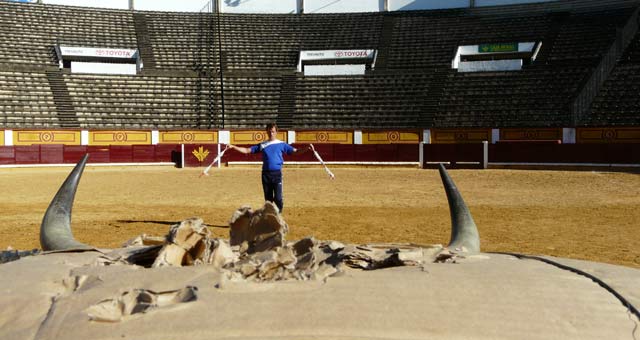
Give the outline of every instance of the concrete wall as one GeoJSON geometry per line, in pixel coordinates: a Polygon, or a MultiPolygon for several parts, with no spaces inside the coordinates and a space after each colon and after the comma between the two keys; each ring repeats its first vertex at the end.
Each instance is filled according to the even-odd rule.
{"type": "Polygon", "coordinates": [[[129,9],[129,4],[128,0],[111,0],[107,1],[101,0],[42,0],[43,3],[46,4],[67,5],[72,6],[93,7],[100,8],[123,9],[129,9]]]}
{"type": "Polygon", "coordinates": [[[475,0],[475,7],[490,6],[502,5],[515,4],[535,3],[542,2],[549,2],[554,0],[475,0]]]}
{"type": "Polygon", "coordinates": [[[207,0],[182,0],[178,1],[174,0],[134,0],[134,8],[137,10],[170,11],[187,12],[198,12],[204,9],[209,1],[207,0]]]}
{"type": "Polygon", "coordinates": [[[301,10],[298,7],[298,0],[219,0],[221,4],[221,12],[224,13],[297,13],[301,10]]]}
{"type": "MultiPolygon", "coordinates": [[[[298,13],[302,10],[306,13],[335,13],[358,12],[377,12],[385,10],[385,1],[390,11],[460,8],[469,7],[472,0],[212,0],[220,2],[222,13],[298,13]]],[[[209,0],[133,0],[134,9],[143,10],[192,12],[211,11],[212,6],[209,0]]],[[[40,0],[46,4],[52,4],[119,9],[128,9],[130,0],[40,0]]],[[[475,0],[475,7],[556,1],[558,0],[475,0]]]]}
{"type": "Polygon", "coordinates": [[[304,13],[334,13],[357,12],[377,12],[384,11],[384,0],[304,0],[304,13]]]}
{"type": "Polygon", "coordinates": [[[391,11],[415,10],[434,9],[462,8],[469,6],[469,0],[388,0],[388,10],[391,11]]]}

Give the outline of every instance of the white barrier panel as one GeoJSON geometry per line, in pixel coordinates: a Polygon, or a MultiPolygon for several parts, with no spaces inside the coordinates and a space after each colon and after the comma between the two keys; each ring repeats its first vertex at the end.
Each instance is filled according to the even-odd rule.
{"type": "Polygon", "coordinates": [[[13,144],[13,130],[5,130],[4,137],[4,145],[7,146],[12,146],[13,144]]]}
{"type": "Polygon", "coordinates": [[[306,65],[304,68],[304,76],[319,76],[342,75],[365,75],[365,64],[359,65],[306,65]]]}
{"type": "Polygon", "coordinates": [[[419,10],[434,9],[464,8],[469,7],[469,0],[388,0],[388,10],[391,11],[419,10]]]}
{"type": "Polygon", "coordinates": [[[359,12],[380,12],[384,11],[384,0],[304,0],[304,13],[336,13],[359,12]]]}
{"type": "Polygon", "coordinates": [[[118,64],[102,63],[80,62],[71,62],[71,73],[105,74],[137,75],[136,64],[118,64]]]}
{"type": "Polygon", "coordinates": [[[298,0],[225,0],[220,2],[221,4],[221,13],[277,13],[281,14],[292,13],[299,13],[298,0]]]}

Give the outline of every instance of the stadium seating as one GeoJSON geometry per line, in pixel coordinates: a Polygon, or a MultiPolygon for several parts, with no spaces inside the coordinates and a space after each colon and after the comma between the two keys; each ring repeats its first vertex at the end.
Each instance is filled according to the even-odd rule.
{"type": "Polygon", "coordinates": [[[431,78],[429,74],[417,73],[419,74],[382,74],[359,76],[327,77],[300,77],[296,85],[298,95],[295,110],[295,125],[304,128],[322,127],[327,128],[350,128],[357,126],[364,128],[379,128],[390,127],[413,128],[421,115],[425,110],[425,98],[428,93],[427,89],[431,78]]]}
{"type": "Polygon", "coordinates": [[[231,128],[255,128],[262,129],[265,122],[277,120],[281,86],[281,76],[277,75],[245,76],[239,76],[228,77],[225,82],[224,94],[225,106],[225,126],[231,128]]]}
{"type": "Polygon", "coordinates": [[[640,96],[637,95],[640,93],[640,33],[637,33],[627,50],[622,56],[593,103],[591,110],[591,114],[583,123],[584,125],[601,126],[636,126],[640,124],[640,96]]]}
{"type": "Polygon", "coordinates": [[[40,65],[57,65],[53,45],[58,44],[70,46],[99,47],[137,48],[132,12],[128,11],[46,5],[13,3],[0,1],[0,35],[2,44],[0,46],[0,63],[10,63],[40,65]]]}
{"type": "Polygon", "coordinates": [[[481,8],[375,13],[307,14],[220,14],[129,11],[49,5],[0,2],[0,122],[4,128],[172,129],[259,128],[268,120],[275,120],[285,128],[361,129],[365,128],[542,127],[569,127],[579,125],[638,125],[637,79],[640,75],[640,38],[636,36],[612,72],[600,65],[612,46],[627,46],[620,38],[621,26],[638,18],[638,3],[630,0],[573,0],[481,8]],[[74,74],[59,70],[54,45],[139,49],[144,65],[139,75],[104,75],[74,74]],[[539,42],[543,43],[535,61],[514,72],[461,73],[451,67],[458,46],[518,42],[539,42]],[[373,49],[379,53],[373,68],[358,76],[305,76],[296,72],[300,50],[373,49]],[[578,98],[593,106],[585,115],[578,116],[574,105],[578,98]],[[586,84],[603,90],[587,97],[586,84]],[[591,80],[593,74],[604,74],[604,85],[591,80]]]}
{"type": "Polygon", "coordinates": [[[211,116],[208,109],[209,101],[213,92],[208,79],[199,77],[145,76],[97,75],[79,74],[65,74],[64,78],[80,125],[85,128],[119,128],[123,127],[132,128],[209,128],[215,124],[215,117],[211,116]]]}
{"type": "Polygon", "coordinates": [[[218,49],[214,48],[214,42],[212,34],[213,25],[211,16],[202,14],[190,13],[146,12],[138,12],[135,16],[136,24],[144,23],[145,30],[141,36],[147,35],[148,43],[152,50],[152,54],[146,57],[143,54],[143,60],[154,60],[150,66],[145,61],[145,68],[178,69],[210,68],[218,64],[218,49]]]}

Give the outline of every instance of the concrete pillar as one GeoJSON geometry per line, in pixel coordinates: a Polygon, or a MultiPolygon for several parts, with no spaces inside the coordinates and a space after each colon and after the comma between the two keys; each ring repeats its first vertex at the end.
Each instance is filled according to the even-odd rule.
{"type": "Polygon", "coordinates": [[[500,140],[500,130],[498,129],[492,129],[491,134],[491,143],[494,144],[500,140]]]}
{"type": "Polygon", "coordinates": [[[182,169],[186,168],[185,167],[185,148],[184,144],[181,144],[181,158],[179,167],[182,169]]]}
{"type": "Polygon", "coordinates": [[[230,144],[230,131],[226,130],[221,130],[219,131],[218,132],[218,143],[221,144],[230,144]]]}
{"type": "Polygon", "coordinates": [[[129,0],[128,2],[129,6],[129,10],[133,10],[135,9],[134,0],[129,0]]]}
{"type": "Polygon", "coordinates": [[[488,143],[487,141],[483,141],[483,160],[482,167],[483,169],[487,169],[488,167],[488,143]]]}
{"type": "Polygon", "coordinates": [[[575,144],[576,142],[576,129],[574,128],[563,128],[563,137],[562,142],[565,144],[575,144]]]}
{"type": "Polygon", "coordinates": [[[89,131],[87,130],[81,130],[80,135],[81,145],[89,145],[89,131]]]}
{"type": "Polygon", "coordinates": [[[4,137],[4,145],[7,146],[12,146],[13,144],[13,130],[5,130],[4,137]]]}
{"type": "Polygon", "coordinates": [[[424,149],[423,144],[431,144],[431,133],[430,129],[426,129],[424,130],[423,131],[422,142],[418,144],[419,150],[419,158],[420,168],[424,168],[424,149]]]}
{"type": "Polygon", "coordinates": [[[157,130],[152,130],[151,133],[151,144],[153,145],[157,145],[159,142],[159,131],[157,130]]]}
{"type": "Polygon", "coordinates": [[[358,145],[362,144],[362,131],[360,130],[355,130],[354,133],[354,144],[358,145]]]}
{"type": "Polygon", "coordinates": [[[422,143],[427,144],[431,144],[431,134],[430,129],[427,129],[423,130],[423,139],[422,143]]]}

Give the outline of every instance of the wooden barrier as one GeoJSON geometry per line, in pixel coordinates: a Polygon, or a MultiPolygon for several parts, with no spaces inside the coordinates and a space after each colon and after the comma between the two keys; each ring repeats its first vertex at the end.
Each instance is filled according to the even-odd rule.
{"type": "Polygon", "coordinates": [[[499,143],[489,146],[489,161],[492,163],[530,163],[553,164],[627,164],[631,165],[635,164],[640,165],[640,144],[624,144],[620,143],[604,144],[568,144],[546,143],[499,143]]]}
{"type": "Polygon", "coordinates": [[[175,153],[180,151],[180,146],[167,144],[157,145],[119,145],[99,146],[55,145],[38,144],[25,146],[20,145],[14,146],[0,146],[0,165],[73,164],[77,163],[86,153],[90,153],[89,163],[166,163],[174,161],[175,153]]]}
{"type": "MultiPolygon", "coordinates": [[[[326,162],[347,162],[351,164],[387,164],[418,163],[427,168],[433,168],[438,163],[447,163],[454,167],[486,168],[489,163],[496,165],[521,165],[532,164],[553,166],[565,164],[588,165],[630,165],[640,168],[640,144],[625,144],[621,143],[603,144],[560,144],[556,141],[540,141],[530,142],[519,141],[490,144],[484,143],[452,144],[369,144],[365,145],[343,144],[316,144],[316,149],[326,162]]],[[[80,146],[76,145],[41,145],[0,146],[0,165],[74,164],[86,153],[90,154],[90,163],[139,163],[172,162],[179,165],[183,155],[185,166],[195,167],[206,166],[217,156],[218,144],[192,144],[184,145],[184,154],[181,154],[181,145],[174,144],[140,145],[80,146]]],[[[262,154],[251,154],[247,155],[229,150],[222,159],[222,163],[233,162],[261,162],[262,154]]],[[[284,157],[286,162],[317,162],[312,152],[284,157]]],[[[292,144],[298,148],[305,148],[307,144],[292,144]]]]}
{"type": "MultiPolygon", "coordinates": [[[[360,163],[380,163],[419,162],[419,146],[416,144],[371,144],[365,145],[343,144],[314,144],[315,149],[322,157],[325,162],[347,162],[355,164],[360,163]]],[[[217,155],[217,145],[184,145],[185,166],[207,166],[214,160],[217,155]]],[[[246,155],[236,151],[228,151],[222,158],[221,163],[234,162],[253,162],[258,163],[262,161],[262,154],[250,154],[246,155]]],[[[285,156],[285,162],[318,162],[311,151],[304,153],[285,156]]],[[[305,148],[309,144],[304,144],[294,143],[293,146],[297,148],[305,148]]],[[[238,145],[244,147],[251,147],[251,145],[238,145]]]]}
{"type": "Polygon", "coordinates": [[[480,143],[454,144],[423,144],[422,168],[436,168],[438,163],[448,163],[451,168],[479,168],[484,169],[488,167],[488,142],[480,143]]]}

